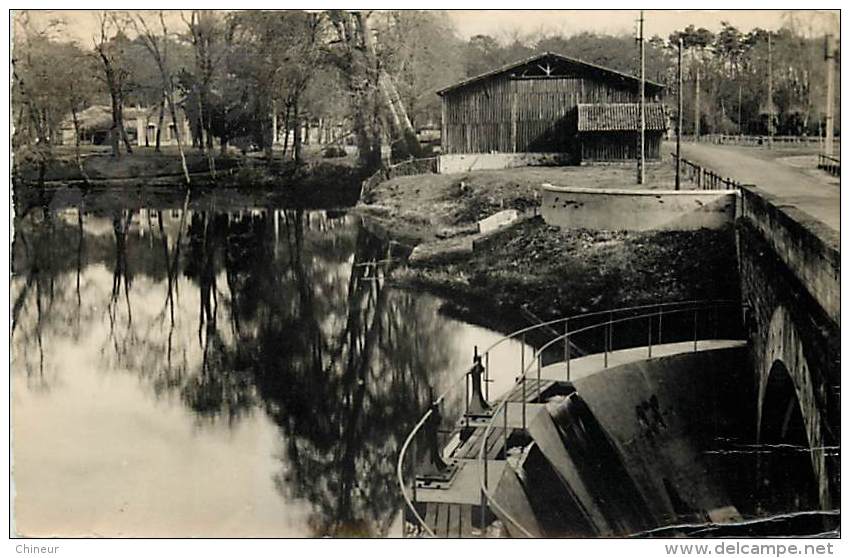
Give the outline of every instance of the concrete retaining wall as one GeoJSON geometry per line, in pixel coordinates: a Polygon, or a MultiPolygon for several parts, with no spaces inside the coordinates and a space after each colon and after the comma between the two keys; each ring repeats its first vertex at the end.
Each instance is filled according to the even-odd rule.
{"type": "Polygon", "coordinates": [[[689,191],[592,189],[559,187],[543,184],[542,215],[548,224],[570,229],[581,228],[589,229],[638,231],[647,230],[694,230],[702,228],[716,229],[732,223],[735,217],[736,191],[689,191]]]}
{"type": "Polygon", "coordinates": [[[554,166],[570,164],[574,162],[574,157],[567,153],[474,153],[472,154],[445,154],[439,156],[438,165],[438,173],[443,174],[460,173],[478,170],[492,170],[528,166],[554,166]]]}

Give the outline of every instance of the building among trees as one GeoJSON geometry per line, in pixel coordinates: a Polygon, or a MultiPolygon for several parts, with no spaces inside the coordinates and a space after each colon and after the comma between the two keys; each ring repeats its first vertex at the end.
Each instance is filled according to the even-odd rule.
{"type": "MultiPolygon", "coordinates": [[[[124,107],[123,112],[124,127],[132,146],[155,146],[157,131],[161,122],[160,144],[164,146],[177,145],[176,135],[170,116],[159,118],[159,106],[152,107],[124,107]]],[[[109,145],[111,128],[113,123],[111,106],[95,104],[77,114],[81,144],[100,145],[109,145]]],[[[61,123],[61,143],[65,145],[74,145],[75,128],[72,116],[68,115],[61,123]]],[[[190,124],[183,112],[178,111],[178,124],[181,128],[180,133],[182,138],[191,138],[190,124]]]]}
{"type": "MultiPolygon", "coordinates": [[[[442,98],[442,139],[441,172],[452,172],[477,168],[497,168],[533,164],[577,164],[583,161],[616,161],[636,158],[639,132],[639,79],[633,76],[551,52],[545,52],[468,79],[437,92],[442,98]]],[[[646,157],[657,159],[660,155],[660,143],[666,127],[666,115],[660,100],[665,86],[646,80],[645,89],[647,133],[646,138],[646,157]]]]}

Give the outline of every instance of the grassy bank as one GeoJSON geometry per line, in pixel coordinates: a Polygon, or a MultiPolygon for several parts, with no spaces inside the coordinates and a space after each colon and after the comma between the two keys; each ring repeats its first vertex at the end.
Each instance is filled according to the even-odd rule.
{"type": "MultiPolygon", "coordinates": [[[[45,162],[44,182],[80,182],[87,179],[94,182],[123,181],[182,177],[183,170],[178,148],[164,145],[158,153],[151,147],[136,147],[131,154],[124,153],[119,157],[113,157],[109,149],[102,146],[85,146],[81,148],[82,173],[77,163],[73,147],[65,146],[54,146],[48,157],[36,157],[34,152],[21,151],[14,160],[15,177],[24,182],[33,183],[39,180],[41,171],[40,162],[45,162]]],[[[241,154],[233,149],[223,156],[216,148],[212,153],[213,166],[219,175],[228,176],[235,170],[253,169],[257,176],[272,177],[292,174],[298,167],[330,166],[347,168],[349,173],[355,171],[352,156],[324,158],[318,146],[306,146],[303,152],[302,165],[296,165],[290,160],[284,161],[280,151],[274,151],[272,163],[266,163],[262,153],[241,154]]],[[[184,153],[189,174],[197,176],[210,174],[210,157],[196,148],[187,148],[184,153]]]]}
{"type": "MultiPolygon", "coordinates": [[[[633,232],[565,230],[547,225],[538,217],[523,222],[462,260],[449,263],[408,265],[394,272],[394,281],[401,286],[426,289],[449,299],[454,312],[467,315],[488,326],[507,329],[528,323],[524,309],[544,319],[616,307],[676,300],[735,297],[739,291],[733,227],[718,231],[704,230],[685,232],[633,232]]],[[[540,183],[584,187],[634,187],[634,172],[631,167],[532,168],[476,172],[463,175],[429,175],[404,177],[387,181],[366,194],[366,199],[378,208],[364,211],[402,241],[412,245],[450,236],[468,234],[474,222],[503,208],[527,209],[538,204],[540,183]]],[[[650,168],[648,188],[666,188],[673,171],[664,164],[650,168]]]]}
{"type": "MultiPolygon", "coordinates": [[[[205,155],[197,151],[187,152],[187,162],[193,190],[238,190],[264,194],[290,207],[350,207],[358,201],[363,177],[361,171],[350,162],[350,158],[323,158],[319,155],[307,157],[300,165],[278,158],[269,163],[260,157],[246,156],[215,157],[215,175],[210,172],[209,161],[205,155]]],[[[169,147],[158,153],[146,148],[136,149],[132,154],[114,158],[102,149],[88,148],[83,159],[85,179],[81,173],[71,152],[57,150],[56,157],[48,162],[43,182],[38,181],[39,167],[31,161],[16,161],[16,171],[13,182],[16,198],[28,203],[35,198],[40,205],[55,192],[74,186],[84,192],[103,191],[157,191],[164,195],[184,192],[186,187],[179,155],[176,149],[169,147]]]]}
{"type": "MultiPolygon", "coordinates": [[[[112,157],[108,149],[98,146],[87,146],[81,150],[82,172],[76,162],[73,148],[65,146],[54,147],[51,157],[45,161],[44,180],[48,182],[61,181],[82,181],[86,177],[91,180],[130,179],[170,176],[180,176],[183,172],[182,165],[177,148],[163,147],[159,153],[152,148],[136,147],[131,155],[122,152],[121,157],[112,157]]],[[[16,178],[28,182],[36,182],[40,176],[39,160],[23,154],[15,159],[16,178]]],[[[189,173],[201,173],[209,171],[209,162],[206,155],[197,150],[187,150],[185,156],[189,173]]],[[[217,169],[222,170],[237,166],[239,161],[234,157],[220,157],[216,152],[215,163],[217,169]]]]}

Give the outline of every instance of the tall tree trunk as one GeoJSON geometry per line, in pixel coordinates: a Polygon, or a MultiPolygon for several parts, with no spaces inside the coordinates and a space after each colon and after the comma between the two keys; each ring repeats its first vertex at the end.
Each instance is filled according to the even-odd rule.
{"type": "Polygon", "coordinates": [[[274,140],[272,132],[271,120],[275,115],[270,115],[268,111],[264,111],[261,117],[261,124],[262,146],[265,158],[268,163],[271,163],[273,159],[273,148],[274,140]]]}
{"type": "Polygon", "coordinates": [[[118,124],[120,136],[123,141],[125,145],[126,150],[128,154],[132,154],[132,147],[130,143],[128,135],[124,126],[123,111],[123,99],[119,92],[118,101],[118,112],[117,110],[118,118],[118,124]]]}
{"type": "Polygon", "coordinates": [[[71,106],[71,110],[74,128],[75,138],[75,160],[85,183],[88,184],[89,180],[86,172],[85,172],[81,157],[80,146],[80,128],[78,114],[75,106],[71,106]]]}
{"type": "Polygon", "coordinates": [[[284,137],[282,153],[282,160],[286,161],[286,154],[288,147],[289,140],[290,120],[290,112],[291,108],[288,103],[285,108],[284,115],[283,130],[284,128],[284,137]]]}
{"type": "Polygon", "coordinates": [[[301,128],[301,123],[299,117],[298,99],[296,98],[293,102],[294,138],[293,143],[293,158],[296,164],[301,163],[301,149],[302,145],[301,128]]]}
{"type": "MultiPolygon", "coordinates": [[[[200,127],[199,125],[200,132],[199,143],[201,151],[204,152],[204,120],[203,108],[204,104],[200,93],[199,91],[198,100],[199,119],[200,127]]],[[[207,157],[209,170],[212,178],[215,179],[216,173],[214,157],[211,146],[209,146],[209,149],[206,149],[206,155],[207,157]]],[[[206,137],[210,137],[208,133],[206,137]]]]}
{"type": "MultiPolygon", "coordinates": [[[[401,147],[396,149],[399,158],[418,157],[421,152],[417,138],[408,114],[403,102],[392,79],[386,71],[380,70],[378,80],[388,111],[391,115],[396,133],[400,141],[396,144],[401,147]]],[[[365,38],[366,48],[370,58],[376,58],[374,42],[370,32],[365,38]]]]}
{"type": "Polygon", "coordinates": [[[364,102],[363,109],[357,112],[359,122],[358,143],[361,150],[360,162],[368,172],[381,167],[381,140],[380,109],[376,89],[380,88],[380,75],[374,49],[370,48],[372,37],[371,30],[368,23],[368,18],[363,12],[354,12],[354,18],[362,43],[365,58],[364,62],[366,83],[362,83],[359,92],[364,102]]]}
{"type": "Polygon", "coordinates": [[[174,128],[175,137],[177,142],[182,167],[185,179],[187,184],[190,184],[190,178],[180,133],[177,114],[172,92],[169,87],[167,95],[167,101],[171,115],[174,128]]]}
{"type": "Polygon", "coordinates": [[[161,133],[164,122],[164,117],[165,97],[163,94],[159,107],[158,122],[156,131],[155,144],[155,152],[160,153],[161,151],[161,133]]]}
{"type": "Polygon", "coordinates": [[[367,48],[367,39],[371,34],[366,16],[361,12],[348,12],[336,10],[329,13],[329,17],[337,33],[344,54],[338,63],[341,71],[346,76],[347,86],[352,98],[352,104],[355,108],[353,116],[353,127],[358,149],[358,164],[365,173],[375,172],[381,165],[381,147],[380,100],[379,69],[373,51],[367,48]]]}
{"type": "Polygon", "coordinates": [[[118,112],[118,108],[119,104],[117,95],[110,84],[110,95],[112,114],[112,124],[110,128],[110,142],[113,157],[119,158],[121,157],[119,129],[120,118],[118,112]]]}

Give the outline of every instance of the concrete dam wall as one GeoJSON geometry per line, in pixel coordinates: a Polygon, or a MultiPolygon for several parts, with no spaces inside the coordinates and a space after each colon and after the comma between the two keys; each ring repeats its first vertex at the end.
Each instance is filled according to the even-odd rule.
{"type": "Polygon", "coordinates": [[[625,536],[677,524],[722,523],[741,519],[752,506],[740,488],[754,481],[745,475],[750,467],[740,467],[740,454],[733,458],[716,449],[735,438],[743,445],[753,440],[754,386],[748,367],[747,347],[739,347],[684,354],[629,363],[576,381],[574,395],[551,398],[544,413],[528,428],[534,442],[523,463],[526,489],[539,529],[549,536],[625,536]]]}

